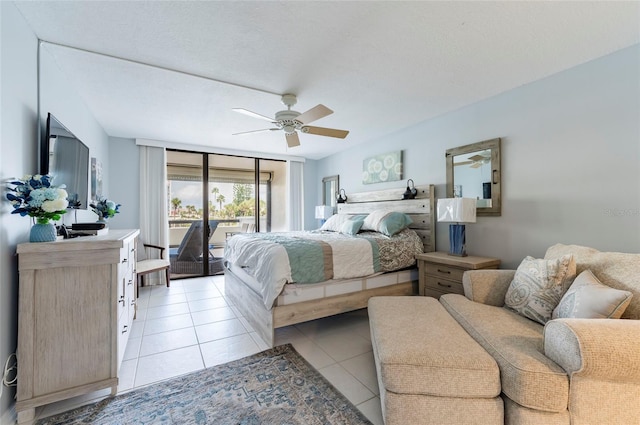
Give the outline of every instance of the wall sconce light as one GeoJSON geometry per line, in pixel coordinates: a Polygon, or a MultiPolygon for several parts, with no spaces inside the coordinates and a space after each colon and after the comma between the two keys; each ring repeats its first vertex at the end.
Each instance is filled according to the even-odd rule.
{"type": "Polygon", "coordinates": [[[339,203],[346,203],[347,199],[345,189],[340,189],[340,191],[336,193],[336,202],[339,203]]]}
{"type": "Polygon", "coordinates": [[[402,199],[415,199],[415,198],[417,194],[417,190],[414,185],[413,179],[409,179],[407,182],[407,187],[402,199]]]}
{"type": "Polygon", "coordinates": [[[476,199],[470,198],[446,198],[444,199],[438,199],[437,206],[437,221],[455,223],[450,225],[449,230],[450,249],[448,254],[456,256],[466,256],[466,248],[465,225],[460,223],[476,223],[476,199]]]}

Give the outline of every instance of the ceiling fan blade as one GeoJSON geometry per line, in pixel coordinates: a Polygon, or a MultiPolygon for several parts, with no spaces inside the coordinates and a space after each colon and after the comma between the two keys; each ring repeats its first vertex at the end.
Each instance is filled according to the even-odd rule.
{"type": "Polygon", "coordinates": [[[476,154],[468,158],[469,160],[474,161],[481,161],[487,159],[485,156],[476,154]]]}
{"type": "Polygon", "coordinates": [[[290,148],[295,147],[300,145],[300,141],[297,132],[295,132],[291,134],[285,134],[288,147],[290,148]]]}
{"type": "Polygon", "coordinates": [[[296,118],[296,120],[304,124],[307,124],[314,121],[329,115],[334,112],[322,104],[318,104],[318,105],[303,113],[296,118]]]}
{"type": "Polygon", "coordinates": [[[344,139],[349,133],[349,131],[327,128],[311,126],[306,126],[302,129],[305,133],[344,139]]]}
{"type": "Polygon", "coordinates": [[[256,133],[270,131],[274,131],[281,130],[278,128],[271,128],[269,129],[265,129],[255,130],[237,133],[231,134],[234,135],[243,135],[252,133],[256,133]]]}
{"type": "Polygon", "coordinates": [[[478,168],[482,166],[482,163],[477,162],[471,165],[470,164],[470,168],[478,168]]]}
{"type": "Polygon", "coordinates": [[[275,119],[247,110],[243,108],[232,108],[233,111],[237,112],[256,118],[262,119],[271,122],[276,122],[275,119]]]}

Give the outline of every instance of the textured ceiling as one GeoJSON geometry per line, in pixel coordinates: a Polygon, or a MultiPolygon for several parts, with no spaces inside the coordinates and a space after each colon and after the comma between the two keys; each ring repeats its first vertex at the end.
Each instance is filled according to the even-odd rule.
{"type": "Polygon", "coordinates": [[[160,140],[266,153],[294,155],[317,159],[393,132],[640,42],[640,2],[623,2],[224,2],[143,2],[14,2],[39,39],[56,44],[45,44],[109,136],[160,140]],[[238,106],[272,117],[283,108],[279,94],[296,93],[299,103],[293,108],[301,113],[321,102],[336,112],[312,125],[351,130],[346,140],[301,134],[301,146],[289,149],[280,131],[234,137],[232,133],[271,127],[269,123],[230,111],[238,106]]]}

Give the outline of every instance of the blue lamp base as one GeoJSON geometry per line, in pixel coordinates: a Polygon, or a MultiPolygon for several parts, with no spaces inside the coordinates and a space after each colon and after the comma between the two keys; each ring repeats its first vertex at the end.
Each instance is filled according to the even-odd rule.
{"type": "Polygon", "coordinates": [[[451,224],[449,228],[449,234],[450,246],[449,255],[458,256],[462,257],[467,256],[466,251],[465,224],[451,224]]]}

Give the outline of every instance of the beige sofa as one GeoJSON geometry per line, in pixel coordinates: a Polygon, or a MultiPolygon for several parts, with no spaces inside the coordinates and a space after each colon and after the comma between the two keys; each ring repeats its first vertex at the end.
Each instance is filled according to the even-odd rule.
{"type": "MultiPolygon", "coordinates": [[[[486,270],[466,272],[463,278],[465,296],[452,294],[443,295],[439,300],[450,316],[496,361],[499,371],[501,398],[504,404],[504,424],[640,424],[640,254],[608,253],[577,245],[554,245],[547,250],[545,259],[558,258],[570,252],[576,260],[577,273],[589,269],[604,285],[633,292],[633,297],[621,319],[554,319],[543,326],[504,307],[505,294],[515,274],[515,270],[486,270]]],[[[384,354],[389,351],[384,345],[396,316],[403,317],[406,306],[396,305],[395,312],[383,312],[380,306],[385,300],[378,300],[370,314],[372,337],[386,424],[403,423],[444,423],[430,420],[430,411],[416,412],[415,398],[434,396],[411,391],[411,418],[421,417],[421,421],[407,421],[402,409],[396,403],[391,410],[385,408],[385,400],[401,399],[387,386],[389,365],[401,358],[398,347],[394,348],[394,360],[384,354]]],[[[496,423],[495,413],[485,422],[480,411],[465,423],[496,423]]],[[[430,371],[423,370],[417,381],[430,379],[430,371]]],[[[440,344],[433,340],[424,346],[440,344]]]]}

